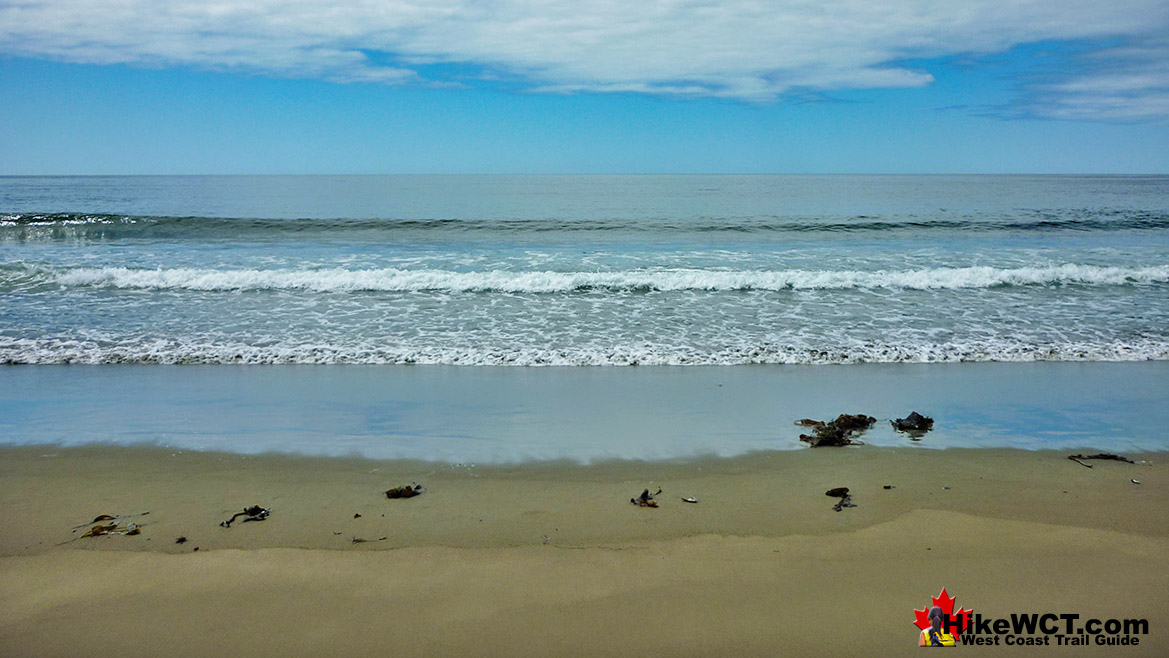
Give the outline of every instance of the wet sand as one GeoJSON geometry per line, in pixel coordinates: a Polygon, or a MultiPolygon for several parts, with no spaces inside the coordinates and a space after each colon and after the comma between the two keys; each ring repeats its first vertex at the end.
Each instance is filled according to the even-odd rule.
{"type": "Polygon", "coordinates": [[[944,587],[961,605],[989,616],[1054,612],[1101,618],[1148,618],[1150,631],[1136,647],[1027,647],[1028,655],[1162,654],[1169,638],[1164,556],[1169,554],[1169,459],[1162,453],[1132,455],[1142,463],[1095,462],[1091,470],[1066,459],[1067,452],[864,447],[759,453],[731,459],[475,467],[416,462],[236,455],[143,448],[0,448],[0,636],[5,656],[148,655],[364,656],[897,655],[917,650],[914,614],[944,587]],[[101,514],[140,514],[141,535],[80,538],[73,528],[101,514]],[[222,528],[217,524],[252,503],[272,508],[269,520],[222,528]],[[428,492],[409,500],[387,500],[383,490],[417,481],[428,492]],[[834,512],[827,488],[849,486],[856,507],[834,512]],[[659,509],[638,508],[628,502],[645,488],[661,489],[659,509]]]}

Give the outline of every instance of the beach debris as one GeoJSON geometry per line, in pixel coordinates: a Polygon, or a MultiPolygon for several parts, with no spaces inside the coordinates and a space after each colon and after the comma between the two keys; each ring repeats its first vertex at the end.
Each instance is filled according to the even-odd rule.
{"type": "Polygon", "coordinates": [[[137,535],[141,533],[141,527],[132,522],[128,522],[123,525],[115,521],[115,522],[107,524],[97,524],[93,526],[85,533],[80,537],[90,537],[108,535],[137,535]]]}
{"type": "Polygon", "coordinates": [[[124,519],[136,518],[150,514],[148,512],[138,514],[120,515],[99,514],[92,521],[73,526],[71,533],[77,533],[81,528],[86,528],[85,533],[57,545],[61,545],[84,538],[111,535],[133,536],[141,534],[142,525],[124,519]]]}
{"type": "Polygon", "coordinates": [[[631,498],[630,502],[641,507],[650,507],[657,508],[658,506],[657,502],[653,500],[654,496],[658,495],[662,493],[662,489],[660,487],[655,494],[650,494],[649,489],[648,488],[643,491],[639,497],[635,498],[631,498]]]}
{"type": "Polygon", "coordinates": [[[187,542],[188,541],[187,537],[183,536],[179,536],[175,541],[176,544],[183,544],[187,542]]]}
{"type": "Polygon", "coordinates": [[[91,521],[80,524],[73,527],[74,531],[81,528],[86,527],[105,521],[112,521],[116,522],[124,519],[135,518],[151,514],[147,511],[145,512],[136,514],[118,515],[101,514],[97,516],[91,521]]]}
{"type": "MultiPolygon", "coordinates": [[[[105,522],[94,524],[84,533],[67,541],[57,544],[58,546],[76,541],[83,538],[113,535],[133,536],[141,534],[141,526],[132,522],[122,522],[112,517],[108,517],[105,522]]],[[[73,532],[77,531],[76,527],[73,532]]]]}
{"type": "Polygon", "coordinates": [[[239,517],[243,517],[242,522],[266,520],[270,514],[270,508],[264,508],[258,505],[244,508],[243,512],[238,512],[229,519],[220,523],[220,527],[230,528],[232,523],[239,517]]]}
{"type": "Polygon", "coordinates": [[[829,447],[855,445],[864,445],[863,442],[854,440],[851,437],[862,433],[871,427],[877,420],[873,417],[862,414],[851,415],[847,414],[841,414],[835,419],[828,422],[805,419],[797,421],[797,425],[813,428],[813,435],[800,434],[800,440],[809,443],[813,447],[829,447]]]}
{"type": "Polygon", "coordinates": [[[362,543],[366,543],[374,541],[384,541],[389,537],[383,536],[375,540],[369,540],[357,537],[352,537],[351,543],[355,544],[362,543]]]}
{"type": "Polygon", "coordinates": [[[857,507],[851,501],[850,491],[848,487],[839,487],[828,490],[824,493],[828,496],[842,499],[832,507],[834,511],[839,512],[846,507],[857,507]]]}
{"type": "Polygon", "coordinates": [[[895,488],[895,486],[893,485],[885,485],[884,484],[883,489],[888,490],[895,488]]]}
{"type": "Polygon", "coordinates": [[[1135,464],[1136,462],[1120,455],[1109,453],[1096,453],[1098,454],[1088,455],[1077,454],[1068,456],[1068,459],[1092,469],[1092,465],[1081,460],[1089,460],[1093,459],[1121,461],[1126,463],[1135,464]]]}
{"type": "Polygon", "coordinates": [[[353,517],[355,519],[360,518],[363,516],[359,513],[355,513],[353,517]]]}
{"type": "Polygon", "coordinates": [[[698,499],[697,498],[693,496],[688,496],[690,497],[682,497],[681,500],[688,503],[698,503],[698,499]]]}
{"type": "Polygon", "coordinates": [[[924,416],[913,410],[907,417],[890,421],[896,431],[909,434],[912,439],[916,440],[931,430],[934,422],[932,418],[924,416]]]}
{"type": "Polygon", "coordinates": [[[1131,482],[1134,484],[1140,485],[1141,483],[1139,480],[1135,479],[1131,479],[1131,482]]]}
{"type": "Polygon", "coordinates": [[[416,483],[411,483],[413,484],[400,487],[395,487],[385,491],[385,495],[390,499],[410,498],[425,493],[425,489],[416,483]]]}

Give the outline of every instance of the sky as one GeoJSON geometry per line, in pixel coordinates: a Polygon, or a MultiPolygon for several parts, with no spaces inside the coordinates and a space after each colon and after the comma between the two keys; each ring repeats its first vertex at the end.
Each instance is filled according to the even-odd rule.
{"type": "Polygon", "coordinates": [[[1169,3],[1164,0],[683,0],[630,2],[573,0],[0,0],[0,175],[119,174],[508,173],[1169,173],[1169,3]]]}

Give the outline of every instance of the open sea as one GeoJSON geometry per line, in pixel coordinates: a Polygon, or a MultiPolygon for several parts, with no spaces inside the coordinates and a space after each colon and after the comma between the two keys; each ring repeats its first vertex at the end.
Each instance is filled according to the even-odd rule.
{"type": "Polygon", "coordinates": [[[917,444],[880,426],[865,438],[880,445],[1060,447],[1169,450],[1169,176],[170,176],[166,177],[0,177],[0,363],[0,444],[149,443],[188,449],[345,454],[465,462],[624,458],[655,459],[800,447],[793,419],[860,412],[891,419],[915,409],[936,417],[939,429],[917,444]]]}

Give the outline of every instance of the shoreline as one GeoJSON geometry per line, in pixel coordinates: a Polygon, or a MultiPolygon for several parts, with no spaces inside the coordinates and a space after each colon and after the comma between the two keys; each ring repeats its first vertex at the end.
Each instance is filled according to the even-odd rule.
{"type": "Polygon", "coordinates": [[[668,460],[707,455],[727,457],[777,449],[800,451],[798,418],[832,419],[842,412],[872,415],[880,421],[861,438],[868,444],[889,447],[1048,448],[1126,453],[1167,450],[1169,361],[1125,363],[989,363],[808,366],[581,368],[294,366],[16,366],[0,369],[8,394],[0,403],[0,442],[10,445],[52,444],[165,445],[176,449],[261,454],[272,452],[485,464],[564,459],[588,463],[616,459],[668,460]],[[912,410],[937,419],[933,431],[919,444],[893,431],[888,420],[905,416],[912,410]]]}
{"type": "Polygon", "coordinates": [[[773,537],[828,534],[873,526],[923,508],[1007,520],[1097,528],[1148,536],[1169,536],[1169,514],[1154,503],[1169,500],[1169,452],[1131,453],[1136,464],[1096,460],[1090,469],[1066,458],[1069,452],[963,448],[931,449],[861,446],[761,452],[730,458],[710,457],[651,462],[630,460],[583,464],[560,461],[502,465],[478,465],[278,454],[261,455],[184,451],[155,447],[84,446],[0,447],[0,508],[12,529],[0,538],[0,557],[52,552],[77,535],[68,530],[100,514],[121,515],[145,513],[141,537],[96,537],[67,544],[68,549],[178,552],[240,548],[370,549],[433,546],[487,548],[549,544],[589,545],[710,535],[773,537]],[[251,504],[273,509],[270,520],[224,529],[217,524],[251,504]],[[659,509],[638,509],[628,501],[646,488],[662,490],[659,509]],[[855,507],[835,512],[825,490],[849,486],[855,507]],[[413,499],[387,500],[386,489],[418,482],[427,492],[413,499]],[[188,546],[173,546],[168,540],[188,536],[188,546]],[[696,506],[682,501],[681,497],[698,497],[696,506]],[[371,540],[353,547],[351,538],[371,540]]]}
{"type": "MultiPolygon", "coordinates": [[[[468,656],[563,655],[772,656],[785,649],[804,655],[908,655],[917,649],[913,614],[945,587],[960,605],[988,615],[1049,611],[1103,618],[1148,618],[1150,630],[1130,654],[1159,655],[1169,637],[1169,616],[1162,608],[1169,577],[1162,563],[1169,546],[1169,452],[1132,455],[1139,463],[1097,462],[1091,470],[1067,459],[1065,452],[980,449],[823,448],[682,461],[468,466],[342,458],[183,452],[158,448],[0,448],[0,509],[7,523],[0,546],[0,639],[11,656],[71,656],[105,645],[127,656],[201,656],[223,652],[259,656],[468,656]],[[74,539],[71,529],[99,514],[138,514],[142,534],[74,539]],[[217,523],[253,503],[272,507],[268,520],[222,528],[217,523]],[[428,490],[413,499],[388,500],[383,491],[416,480],[428,490]],[[849,486],[857,507],[834,512],[827,488],[849,486]],[[663,488],[658,509],[637,508],[628,499],[648,487],[663,488]]],[[[1083,646],[1047,649],[1060,655],[1099,655],[1105,648],[1083,646]]]]}

